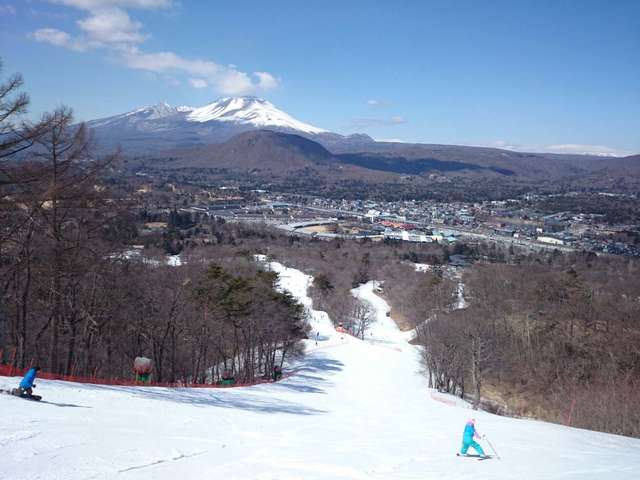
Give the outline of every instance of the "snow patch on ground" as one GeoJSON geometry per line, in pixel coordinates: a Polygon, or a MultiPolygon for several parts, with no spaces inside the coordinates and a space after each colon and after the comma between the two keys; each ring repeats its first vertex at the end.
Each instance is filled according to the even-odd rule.
{"type": "Polygon", "coordinates": [[[137,260],[153,267],[158,267],[164,265],[175,267],[184,265],[184,261],[180,254],[172,255],[164,255],[163,257],[153,258],[144,255],[144,253],[139,249],[130,249],[122,252],[110,255],[110,258],[125,260],[137,260]]]}
{"type": "MultiPolygon", "coordinates": [[[[461,280],[462,276],[460,271],[457,267],[447,266],[445,269],[446,274],[458,282],[456,292],[456,301],[453,308],[454,310],[467,308],[468,304],[464,296],[465,285],[461,280]]],[[[433,266],[428,264],[415,263],[414,266],[416,272],[427,272],[433,270],[433,266]]]]}
{"type": "Polygon", "coordinates": [[[415,263],[414,265],[415,271],[420,272],[424,272],[429,271],[433,268],[431,265],[427,264],[415,263]]]}

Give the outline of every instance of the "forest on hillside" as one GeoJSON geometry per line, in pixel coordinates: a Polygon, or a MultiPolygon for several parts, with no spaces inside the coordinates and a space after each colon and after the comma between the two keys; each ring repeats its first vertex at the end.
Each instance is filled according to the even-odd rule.
{"type": "Polygon", "coordinates": [[[468,309],[435,312],[431,320],[418,328],[419,340],[425,347],[425,361],[433,375],[434,386],[453,393],[469,393],[477,405],[481,396],[498,401],[509,414],[534,416],[580,427],[634,436],[640,436],[640,414],[635,401],[640,395],[640,302],[639,263],[615,258],[600,258],[589,261],[561,257],[554,264],[478,262],[463,275],[468,309]]]}
{"type": "Polygon", "coordinates": [[[16,74],[0,86],[0,362],[20,368],[38,365],[51,374],[104,378],[131,378],[134,358],[146,355],[154,360],[154,380],[159,382],[212,383],[225,376],[247,382],[270,375],[276,365],[281,366],[288,354],[295,354],[299,340],[305,337],[308,327],[302,307],[290,296],[275,289],[276,275],[264,271],[244,252],[213,249],[205,260],[180,267],[167,266],[163,255],[158,259],[135,256],[129,245],[138,237],[130,192],[114,187],[110,182],[119,154],[96,158],[94,143],[84,124],[75,125],[71,110],[63,106],[32,123],[23,119],[30,98],[21,90],[22,78],[16,74]]]}

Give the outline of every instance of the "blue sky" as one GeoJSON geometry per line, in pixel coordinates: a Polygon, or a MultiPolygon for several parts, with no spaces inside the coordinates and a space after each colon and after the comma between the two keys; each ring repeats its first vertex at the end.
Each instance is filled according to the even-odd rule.
{"type": "Polygon", "coordinates": [[[164,100],[174,105],[202,106],[221,96],[248,94],[262,96],[302,121],[340,133],[367,132],[375,138],[432,143],[487,145],[520,150],[627,154],[640,152],[640,1],[539,0],[393,1],[326,0],[322,2],[279,1],[109,0],[0,0],[0,55],[4,63],[4,75],[21,71],[32,99],[32,115],[63,104],[73,107],[78,118],[85,120],[107,116],[164,100]]]}

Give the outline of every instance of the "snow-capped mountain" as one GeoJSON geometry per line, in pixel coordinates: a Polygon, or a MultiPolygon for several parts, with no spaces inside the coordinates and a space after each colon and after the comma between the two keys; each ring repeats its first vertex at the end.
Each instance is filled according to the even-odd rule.
{"type": "MultiPolygon", "coordinates": [[[[141,121],[151,120],[155,120],[175,115],[181,112],[179,109],[185,107],[173,107],[164,101],[155,105],[144,107],[122,114],[102,119],[94,120],[87,123],[92,128],[97,128],[122,123],[128,123],[132,126],[141,121]]],[[[187,107],[189,113],[192,109],[187,107]]]]}
{"type": "Polygon", "coordinates": [[[298,120],[266,100],[254,96],[222,98],[210,104],[200,107],[180,106],[174,107],[165,102],[136,109],[120,115],[89,121],[87,125],[94,131],[100,146],[110,149],[119,144],[125,151],[136,153],[204,145],[223,142],[238,134],[248,131],[264,129],[287,133],[293,133],[311,138],[322,143],[330,143],[355,140],[360,141],[372,141],[368,136],[344,137],[298,120]]]}
{"type": "Polygon", "coordinates": [[[312,134],[324,133],[326,130],[298,121],[266,100],[255,97],[226,97],[208,105],[194,109],[186,116],[187,120],[202,123],[213,121],[220,121],[253,126],[259,128],[265,128],[274,127],[312,134]]]}

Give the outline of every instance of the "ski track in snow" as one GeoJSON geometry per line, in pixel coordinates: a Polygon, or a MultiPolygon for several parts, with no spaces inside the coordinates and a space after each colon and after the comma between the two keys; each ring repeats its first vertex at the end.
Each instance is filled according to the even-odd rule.
{"type": "Polygon", "coordinates": [[[4,447],[6,445],[17,443],[17,442],[31,439],[37,437],[42,432],[36,431],[25,430],[23,431],[16,431],[8,434],[4,434],[0,430],[0,447],[4,447]]]}
{"type": "Polygon", "coordinates": [[[167,459],[156,460],[156,461],[150,463],[129,467],[118,471],[118,473],[123,473],[128,472],[133,470],[137,470],[157,465],[163,463],[168,462],[172,462],[180,460],[197,456],[206,453],[206,449],[205,451],[186,455],[181,453],[171,458],[167,459]]]}
{"type": "MultiPolygon", "coordinates": [[[[38,391],[48,403],[32,402],[9,396],[0,396],[0,480],[65,479],[156,479],[197,478],[235,480],[356,480],[465,479],[582,480],[636,478],[640,469],[640,440],[571,428],[537,421],[500,417],[483,412],[472,412],[465,402],[427,389],[420,365],[418,349],[407,342],[412,333],[401,332],[386,314],[390,307],[376,294],[373,281],[352,291],[354,295],[374,305],[377,320],[364,341],[336,333],[326,313],[314,310],[306,291],[312,279],[301,272],[272,262],[269,267],[280,274],[279,288],[289,291],[306,306],[312,327],[312,339],[305,341],[309,355],[291,367],[297,373],[281,382],[234,389],[177,389],[84,385],[55,381],[38,380],[38,391]],[[484,462],[456,457],[465,421],[472,415],[478,420],[478,429],[488,436],[502,458],[484,462]]],[[[0,377],[0,389],[15,386],[20,379],[0,377]]],[[[489,454],[492,450],[486,442],[481,442],[489,454]]]]}

